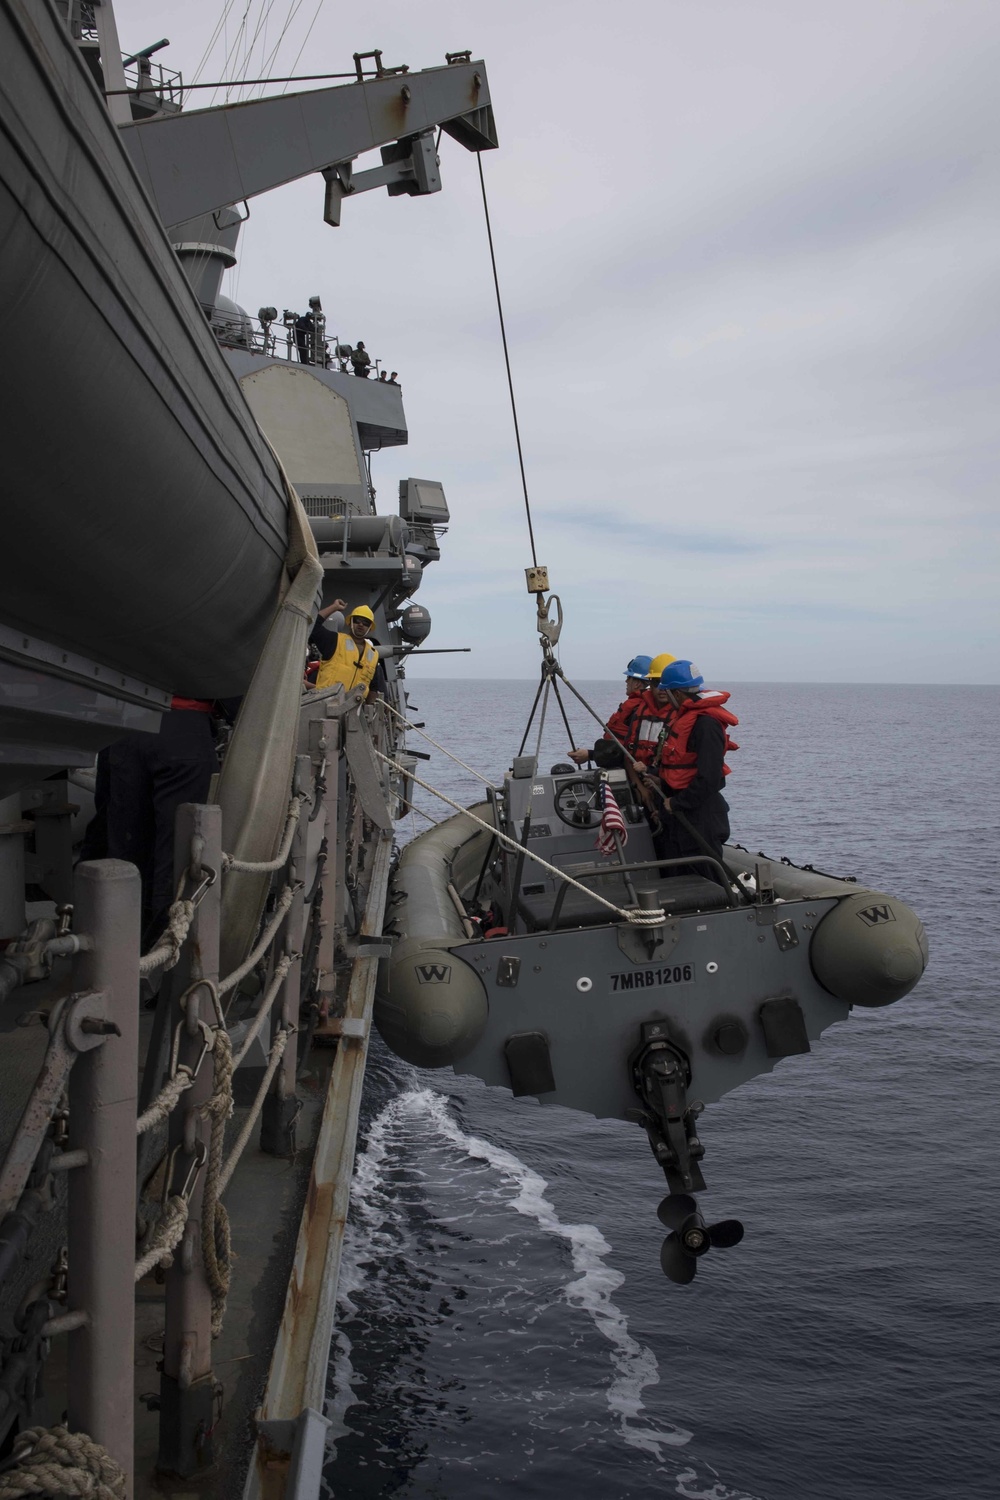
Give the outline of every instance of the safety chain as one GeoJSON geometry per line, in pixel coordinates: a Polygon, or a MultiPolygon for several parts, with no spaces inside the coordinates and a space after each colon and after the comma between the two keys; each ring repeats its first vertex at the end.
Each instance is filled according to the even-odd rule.
{"type": "Polygon", "coordinates": [[[187,937],[196,910],[207,890],[218,880],[217,872],[202,864],[198,869],[202,877],[201,882],[190,897],[183,899],[182,894],[188,876],[186,870],[178,886],[176,899],[169,909],[166,929],[152,949],[139,959],[139,974],[144,977],[160,967],[173,968],[178,961],[183,944],[187,937]]]}
{"type": "Polygon", "coordinates": [[[286,824],[278,852],[272,860],[258,862],[243,860],[227,853],[222,853],[222,865],[224,870],[242,873],[262,874],[275,872],[283,868],[289,857],[296,827],[299,821],[303,804],[311,799],[311,793],[295,793],[291,799],[288,810],[286,824]]]}
{"type": "MultiPolygon", "coordinates": [[[[661,909],[621,908],[574,879],[530,850],[417,777],[411,776],[414,782],[487,831],[500,843],[514,851],[523,854],[563,882],[584,893],[588,898],[597,902],[631,925],[642,927],[661,925],[665,920],[665,912],[661,909]]],[[[373,750],[376,756],[397,771],[405,769],[377,750],[373,750]]],[[[613,866],[608,873],[614,873],[613,866]]]]}
{"type": "Polygon", "coordinates": [[[34,1500],[39,1497],[63,1497],[67,1500],[125,1500],[127,1489],[126,1475],[109,1453],[85,1433],[71,1432],[63,1425],[52,1428],[34,1427],[26,1429],[15,1438],[10,1458],[0,1468],[0,1500],[34,1500]]]}
{"type": "Polygon", "coordinates": [[[499,791],[499,788],[480,773],[460,759],[445,747],[437,742],[420,727],[409,720],[384,699],[377,699],[377,705],[392,714],[398,719],[405,728],[415,731],[425,740],[458,765],[470,773],[493,791],[499,791]]]}

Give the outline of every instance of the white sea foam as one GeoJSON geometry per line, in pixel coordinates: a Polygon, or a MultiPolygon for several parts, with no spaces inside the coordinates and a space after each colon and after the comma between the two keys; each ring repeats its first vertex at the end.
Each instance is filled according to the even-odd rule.
{"type": "MultiPolygon", "coordinates": [[[[467,1159],[484,1162],[515,1191],[507,1205],[548,1234],[568,1242],[575,1277],[562,1288],[567,1301],[587,1314],[610,1348],[613,1377],[607,1389],[607,1404],[624,1442],[661,1460],[666,1450],[689,1443],[692,1432],[660,1421],[655,1426],[639,1415],[644,1411],[643,1390],[659,1381],[658,1365],[652,1351],[631,1337],[626,1316],[612,1299],[625,1278],[604,1262],[612,1247],[594,1224],[563,1224],[546,1193],[548,1183],[513,1153],[463,1131],[451,1113],[446,1098],[430,1089],[415,1089],[399,1095],[388,1104],[373,1124],[365,1151],[359,1155],[352,1202],[357,1230],[348,1234],[339,1294],[347,1312],[354,1311],[352,1295],[365,1280],[359,1261],[378,1255],[382,1226],[392,1203],[385,1198],[382,1174],[390,1142],[404,1132],[408,1121],[434,1130],[467,1159]]],[[[339,1346],[336,1354],[335,1381],[338,1397],[331,1406],[342,1422],[343,1412],[353,1399],[349,1353],[339,1346]]]]}
{"type": "Polygon", "coordinates": [[[345,1411],[359,1400],[354,1386],[355,1372],[351,1361],[352,1345],[342,1324],[357,1311],[353,1297],[367,1285],[365,1263],[377,1249],[378,1231],[383,1220],[378,1205],[378,1195],[392,1127],[402,1095],[396,1097],[380,1112],[369,1133],[366,1149],[357,1156],[351,1199],[355,1218],[360,1224],[348,1222],[344,1238],[338,1282],[338,1309],[340,1314],[331,1351],[333,1394],[325,1403],[325,1413],[331,1420],[327,1443],[329,1458],[335,1457],[337,1440],[348,1435],[345,1411]]]}
{"type": "Polygon", "coordinates": [[[734,1489],[718,1479],[707,1481],[692,1468],[688,1468],[676,1475],[676,1492],[687,1500],[757,1500],[759,1499],[743,1489],[734,1489]]]}

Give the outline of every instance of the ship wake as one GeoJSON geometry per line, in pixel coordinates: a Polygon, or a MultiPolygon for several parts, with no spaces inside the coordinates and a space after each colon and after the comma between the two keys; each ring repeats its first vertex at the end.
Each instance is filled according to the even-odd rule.
{"type": "MultiPolygon", "coordinates": [[[[514,1319],[521,1317],[524,1343],[519,1354],[530,1365],[541,1349],[552,1350],[549,1313],[561,1303],[584,1314],[603,1341],[612,1371],[600,1384],[612,1426],[627,1445],[660,1460],[693,1437],[681,1426],[645,1417],[643,1392],[660,1381],[653,1352],[631,1335],[626,1317],[613,1299],[625,1277],[606,1263],[612,1247],[596,1225],[562,1222],[553,1204],[546,1180],[513,1153],[463,1129],[445,1096],[431,1089],[417,1088],[398,1094],[386,1104],[371,1125],[365,1149],[359,1153],[339,1288],[340,1322],[334,1356],[332,1399],[328,1405],[334,1443],[350,1432],[344,1416],[350,1406],[364,1399],[352,1358],[350,1331],[359,1317],[368,1325],[380,1290],[391,1298],[400,1292],[400,1259],[417,1266],[426,1300],[428,1274],[447,1275],[438,1246],[431,1260],[432,1238],[468,1241],[473,1280],[488,1281],[493,1312],[505,1311],[507,1336],[518,1339],[514,1319]],[[553,1281],[553,1255],[544,1249],[547,1238],[563,1242],[573,1271],[568,1280],[553,1281]],[[532,1224],[527,1236],[511,1220],[512,1212],[532,1224]]],[[[576,1359],[582,1333],[563,1316],[555,1326],[565,1335],[565,1360],[576,1359]]],[[[549,1391],[535,1391],[536,1407],[562,1407],[549,1391]]],[[[498,1332],[482,1317],[484,1344],[495,1340],[498,1332]]],[[[570,1412],[560,1409],[564,1429],[570,1412]]]]}

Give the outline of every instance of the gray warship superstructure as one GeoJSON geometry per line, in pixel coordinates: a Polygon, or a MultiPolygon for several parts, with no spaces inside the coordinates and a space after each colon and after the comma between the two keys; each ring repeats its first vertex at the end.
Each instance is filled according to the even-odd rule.
{"type": "Polygon", "coordinates": [[[448,506],[439,482],[403,477],[392,514],[377,512],[368,459],[408,440],[399,386],[350,373],[352,349],[327,336],[321,298],[252,318],[220,294],[250,198],[315,173],[318,213],[337,226],[346,200],[377,186],[404,198],[438,191],[440,131],[473,152],[496,146],[486,69],[466,52],[424,72],[385,66],[380,52],[357,54],[347,83],[217,108],[180,110],[193,97],[149,49],[123,59],[110,2],[2,0],[0,4],[0,252],[5,311],[24,332],[4,377],[5,491],[0,576],[0,1022],[3,1028],[0,1234],[0,1485],[40,1483],[47,1463],[62,1467],[65,1493],[171,1493],[317,1496],[324,1454],[326,1369],[393,838],[411,765],[400,732],[405,658],[427,638],[431,620],[413,597],[448,525],[448,506]],[[209,804],[182,806],[176,828],[176,896],[165,937],[140,956],[138,872],[119,860],[73,863],[93,798],[95,753],[125,731],[154,732],[174,700],[243,699],[209,804]],[[303,691],[307,633],[318,604],[340,598],[372,608],[386,682],[377,705],[340,686],[303,691]],[[140,980],[161,977],[155,1009],[140,1009],[140,980]]]}

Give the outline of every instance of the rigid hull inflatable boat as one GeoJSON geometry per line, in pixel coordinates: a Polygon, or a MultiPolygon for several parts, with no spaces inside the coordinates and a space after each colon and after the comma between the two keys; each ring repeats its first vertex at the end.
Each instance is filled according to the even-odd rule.
{"type": "MultiPolygon", "coordinates": [[[[805,1053],[827,1027],[846,1018],[853,1004],[878,1007],[896,1001],[916,984],[928,960],[925,933],[915,913],[894,898],[841,879],[726,848],[724,868],[701,856],[665,863],[655,859],[651,832],[623,771],[584,773],[558,767],[538,776],[533,757],[518,757],[499,794],[421,835],[402,851],[390,890],[393,956],[383,962],[375,1010],[376,1025],[394,1051],[421,1068],[449,1066],[542,1102],[643,1124],[671,1191],[660,1212],[669,1228],[698,1213],[689,1194],[705,1188],[697,1121],[703,1107],[786,1057],[805,1053]],[[609,860],[594,847],[606,785],[627,823],[629,853],[609,860]]],[[[689,1280],[687,1260],[674,1254],[663,1267],[676,1280],[689,1280]]]]}

